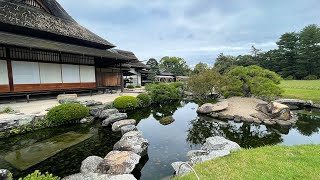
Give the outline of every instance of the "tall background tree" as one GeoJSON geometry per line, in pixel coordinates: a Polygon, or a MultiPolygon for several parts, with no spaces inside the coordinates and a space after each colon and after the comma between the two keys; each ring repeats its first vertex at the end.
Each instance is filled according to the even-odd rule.
{"type": "Polygon", "coordinates": [[[164,56],[160,61],[160,62],[159,66],[161,71],[169,72],[177,76],[184,76],[189,75],[190,71],[190,70],[184,59],[179,57],[174,57],[164,56]]]}
{"type": "Polygon", "coordinates": [[[205,63],[199,62],[199,63],[195,65],[193,72],[194,74],[198,74],[203,72],[209,69],[209,65],[205,63]]]}
{"type": "Polygon", "coordinates": [[[159,64],[156,59],[152,58],[151,58],[147,61],[146,65],[150,67],[150,70],[148,75],[148,79],[152,81],[156,80],[155,79],[155,76],[159,74],[160,72],[159,68],[159,64]]]}

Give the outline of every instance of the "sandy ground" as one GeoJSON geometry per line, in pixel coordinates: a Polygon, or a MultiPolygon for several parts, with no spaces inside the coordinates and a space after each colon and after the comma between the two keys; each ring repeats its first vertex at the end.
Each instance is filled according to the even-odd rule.
{"type": "MultiPolygon", "coordinates": [[[[59,105],[58,101],[55,99],[52,99],[48,100],[42,100],[32,101],[28,103],[27,102],[23,102],[6,104],[1,104],[1,106],[9,106],[15,110],[19,111],[20,113],[29,114],[37,114],[45,112],[46,109],[59,105]]],[[[132,96],[136,96],[140,93],[144,91],[142,90],[138,90],[140,91],[135,90],[135,91],[126,92],[122,93],[110,94],[104,94],[89,96],[82,96],[78,97],[79,102],[80,101],[91,100],[99,101],[103,103],[106,103],[113,102],[117,97],[127,95],[132,96]]],[[[14,116],[13,114],[0,114],[0,118],[6,118],[14,116]]]]}
{"type": "Polygon", "coordinates": [[[255,109],[256,105],[260,103],[263,103],[264,101],[254,98],[235,97],[233,97],[231,98],[226,99],[229,103],[229,108],[228,106],[227,110],[220,112],[223,114],[233,115],[237,115],[242,114],[240,115],[249,118],[251,117],[250,114],[258,113],[257,112],[255,109]]]}

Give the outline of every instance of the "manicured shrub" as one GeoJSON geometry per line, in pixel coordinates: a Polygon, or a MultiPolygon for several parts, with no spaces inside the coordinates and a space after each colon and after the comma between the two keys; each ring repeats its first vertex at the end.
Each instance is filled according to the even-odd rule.
{"type": "Polygon", "coordinates": [[[128,85],[127,88],[129,89],[133,89],[136,88],[132,85],[128,85]]]}
{"type": "Polygon", "coordinates": [[[140,88],[142,87],[138,85],[136,86],[134,87],[136,88],[140,88]]]}
{"type": "Polygon", "coordinates": [[[179,88],[183,89],[184,83],[185,82],[174,82],[169,84],[175,87],[175,88],[179,88]]]}
{"type": "Polygon", "coordinates": [[[113,103],[114,107],[118,109],[125,109],[123,110],[133,109],[137,107],[138,105],[138,99],[136,97],[130,96],[122,96],[117,98],[116,98],[113,103]]]}
{"type": "Polygon", "coordinates": [[[319,78],[315,75],[309,75],[305,77],[304,80],[316,80],[319,78]]]}
{"type": "Polygon", "coordinates": [[[137,98],[139,101],[139,107],[147,107],[151,105],[151,98],[148,94],[144,93],[143,94],[139,94],[137,97],[137,98]]]}
{"type": "Polygon", "coordinates": [[[178,100],[181,98],[181,94],[178,88],[175,87],[169,84],[163,83],[158,83],[160,84],[155,84],[151,85],[146,89],[149,93],[151,97],[153,103],[160,104],[168,103],[174,101],[178,100]]]}
{"type": "Polygon", "coordinates": [[[45,174],[43,174],[39,171],[37,169],[34,173],[30,174],[23,178],[19,178],[19,180],[60,180],[60,178],[51,174],[50,175],[47,171],[45,174]]]}
{"type": "Polygon", "coordinates": [[[89,108],[79,104],[62,104],[51,109],[48,113],[46,117],[47,123],[50,125],[59,125],[73,122],[81,119],[85,117],[89,116],[89,108]]]}

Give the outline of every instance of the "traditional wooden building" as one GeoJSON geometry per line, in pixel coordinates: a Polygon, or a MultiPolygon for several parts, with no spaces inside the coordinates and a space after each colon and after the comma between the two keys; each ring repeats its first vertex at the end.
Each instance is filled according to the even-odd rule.
{"type": "Polygon", "coordinates": [[[112,87],[120,88],[123,84],[122,79],[122,64],[131,60],[127,57],[112,49],[115,45],[100,37],[77,23],[61,6],[56,0],[0,0],[0,94],[14,94],[26,92],[36,92],[66,90],[94,89],[112,87]]]}
{"type": "Polygon", "coordinates": [[[141,86],[145,84],[145,81],[149,72],[150,67],[149,67],[139,60],[133,52],[121,50],[117,49],[116,51],[120,54],[129,58],[131,60],[123,65],[124,71],[123,73],[126,84],[127,85],[141,86]]]}

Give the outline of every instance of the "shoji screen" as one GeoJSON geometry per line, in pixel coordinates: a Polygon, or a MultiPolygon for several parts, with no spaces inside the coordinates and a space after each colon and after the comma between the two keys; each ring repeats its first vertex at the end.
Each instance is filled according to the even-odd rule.
{"type": "Polygon", "coordinates": [[[8,75],[7,66],[7,62],[4,60],[0,60],[0,85],[7,85],[9,84],[8,75]]]}
{"type": "Polygon", "coordinates": [[[62,83],[61,66],[60,64],[43,63],[39,63],[40,70],[40,74],[41,84],[59,83],[62,83]]]}
{"type": "Polygon", "coordinates": [[[37,62],[28,62],[16,61],[12,61],[12,68],[13,80],[14,84],[40,84],[40,80],[39,65],[37,62]]]}
{"type": "Polygon", "coordinates": [[[74,65],[62,64],[62,75],[63,83],[80,83],[80,70],[79,65],[74,65]]]}
{"type": "Polygon", "coordinates": [[[93,66],[85,66],[81,65],[80,68],[80,74],[81,82],[85,83],[92,82],[96,82],[95,73],[95,67],[93,66]]]}

